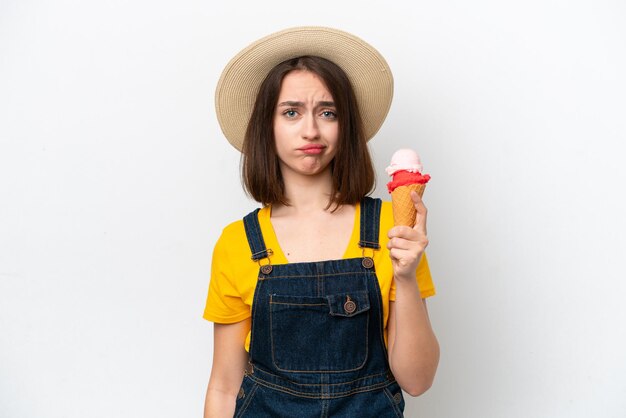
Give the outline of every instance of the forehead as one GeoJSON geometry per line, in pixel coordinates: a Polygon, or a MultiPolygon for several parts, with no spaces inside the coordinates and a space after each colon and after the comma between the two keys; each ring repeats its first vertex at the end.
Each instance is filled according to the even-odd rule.
{"type": "Polygon", "coordinates": [[[321,78],[316,74],[312,72],[303,70],[294,70],[285,75],[281,83],[280,93],[279,94],[280,98],[285,98],[285,96],[297,95],[312,96],[319,96],[319,99],[332,99],[332,95],[321,78]]]}

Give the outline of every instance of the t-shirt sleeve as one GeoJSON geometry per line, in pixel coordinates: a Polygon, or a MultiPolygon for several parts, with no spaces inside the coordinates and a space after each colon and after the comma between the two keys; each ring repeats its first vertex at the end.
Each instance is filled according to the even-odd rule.
{"type": "MultiPolygon", "coordinates": [[[[426,253],[424,253],[416,269],[416,280],[418,284],[422,298],[426,298],[436,294],[435,287],[431,275],[427,258],[426,253]]],[[[384,201],[381,210],[381,222],[380,241],[384,248],[387,242],[387,231],[394,226],[393,217],[392,203],[388,201],[384,201]]],[[[389,299],[395,302],[396,296],[396,288],[391,265],[389,265],[389,273],[391,276],[391,284],[389,294],[389,299]]]]}
{"type": "Polygon", "coordinates": [[[228,233],[223,232],[215,246],[213,253],[212,260],[211,275],[209,287],[203,318],[209,321],[228,324],[242,321],[250,316],[250,311],[249,306],[245,304],[239,292],[234,284],[234,279],[232,271],[233,265],[229,252],[234,248],[229,241],[228,233]]]}
{"type": "MultiPolygon", "coordinates": [[[[426,298],[435,295],[436,293],[429,267],[427,257],[425,252],[420,261],[416,270],[416,279],[420,292],[422,298],[426,298]]],[[[396,295],[396,289],[395,282],[392,282],[389,295],[391,301],[395,301],[396,295]]]]}

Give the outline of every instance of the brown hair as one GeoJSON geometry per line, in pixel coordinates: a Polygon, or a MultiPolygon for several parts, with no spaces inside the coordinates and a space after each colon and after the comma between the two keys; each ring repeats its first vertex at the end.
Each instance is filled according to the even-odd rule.
{"type": "Polygon", "coordinates": [[[331,94],[336,106],[339,131],[339,139],[336,155],[331,163],[332,179],[332,189],[329,205],[355,204],[372,191],[375,185],[375,175],[366,140],[355,94],[347,76],[341,68],[332,62],[320,57],[304,56],[282,62],[272,69],[261,84],[247,128],[242,149],[242,182],[247,193],[257,201],[265,205],[277,203],[288,205],[284,192],[284,183],[281,173],[274,139],[273,120],[283,78],[291,71],[302,70],[314,73],[321,79],[331,94]]]}

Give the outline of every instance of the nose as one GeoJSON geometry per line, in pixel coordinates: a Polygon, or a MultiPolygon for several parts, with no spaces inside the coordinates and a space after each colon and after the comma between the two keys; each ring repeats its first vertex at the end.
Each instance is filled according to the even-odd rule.
{"type": "Polygon", "coordinates": [[[302,136],[303,138],[309,140],[314,140],[320,138],[320,133],[317,118],[312,114],[308,114],[304,119],[303,117],[302,136]]]}

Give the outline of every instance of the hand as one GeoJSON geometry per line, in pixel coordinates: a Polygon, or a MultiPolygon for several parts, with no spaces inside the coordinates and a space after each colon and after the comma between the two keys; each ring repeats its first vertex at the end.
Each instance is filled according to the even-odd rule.
{"type": "Polygon", "coordinates": [[[426,226],[427,210],[423,202],[418,193],[411,191],[411,197],[417,211],[416,216],[415,224],[413,228],[406,226],[396,226],[390,229],[388,233],[389,240],[387,244],[392,262],[395,280],[415,280],[415,272],[424,251],[428,244],[426,226]]]}

